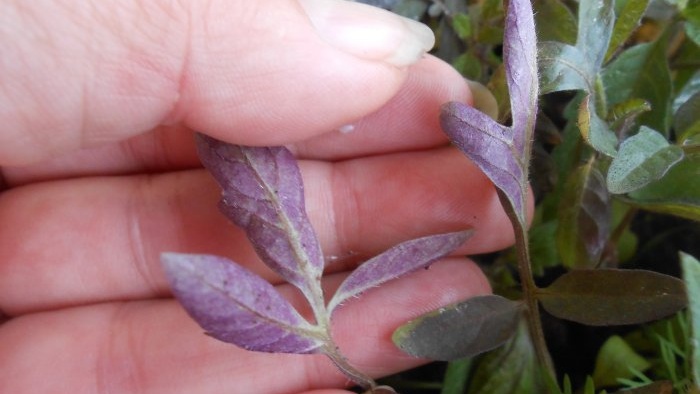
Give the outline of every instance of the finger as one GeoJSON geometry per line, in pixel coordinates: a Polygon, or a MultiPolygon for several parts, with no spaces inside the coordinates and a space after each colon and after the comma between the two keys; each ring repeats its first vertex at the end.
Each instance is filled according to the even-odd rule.
{"type": "Polygon", "coordinates": [[[346,124],[380,107],[396,93],[406,75],[405,67],[419,59],[433,44],[433,33],[424,25],[373,7],[341,0],[215,1],[153,1],[133,0],[118,2],[93,2],[74,5],[61,2],[44,3],[4,2],[0,6],[0,36],[5,62],[0,62],[0,74],[5,82],[0,87],[0,120],[4,126],[0,138],[0,166],[32,163],[51,155],[101,143],[118,141],[148,131],[163,123],[184,122],[187,126],[236,143],[270,145],[300,140],[346,124]]]}
{"type": "MultiPolygon", "coordinates": [[[[152,297],[165,294],[167,288],[159,262],[160,254],[167,251],[224,255],[249,267],[271,281],[278,278],[259,262],[241,230],[228,223],[215,207],[221,192],[203,170],[153,176],[83,179],[31,185],[14,189],[0,195],[0,215],[4,223],[0,238],[0,308],[11,315],[83,303],[152,297]]],[[[491,183],[456,150],[446,148],[437,151],[408,153],[361,159],[333,164],[321,162],[302,162],[308,211],[326,256],[341,256],[340,261],[329,265],[330,270],[344,269],[342,256],[353,255],[353,261],[372,256],[402,241],[430,234],[474,228],[476,233],[459,253],[480,253],[496,250],[512,243],[512,233],[491,183]]]]}
{"type": "MultiPolygon", "coordinates": [[[[428,56],[410,68],[407,80],[396,95],[378,111],[352,124],[353,132],[344,134],[338,131],[330,131],[308,141],[303,141],[291,147],[299,158],[337,160],[358,156],[429,148],[444,144],[447,137],[440,131],[438,111],[442,103],[449,101],[471,102],[471,94],[462,77],[449,65],[433,57],[428,56]]],[[[4,175],[10,185],[20,185],[33,182],[81,176],[127,174],[143,172],[157,172],[177,170],[199,166],[193,143],[192,131],[180,125],[176,126],[161,126],[150,132],[118,143],[85,149],[29,166],[4,168],[4,175]]]]}
{"type": "MultiPolygon", "coordinates": [[[[345,386],[348,380],[322,355],[286,355],[249,352],[203,335],[201,330],[174,301],[160,300],[96,305],[24,316],[0,326],[0,381],[4,392],[23,392],[29,386],[36,392],[55,393],[129,392],[208,393],[234,392],[249,393],[286,393],[345,386]]],[[[391,342],[391,333],[402,323],[425,312],[471,296],[488,292],[488,285],[477,267],[461,259],[437,263],[429,270],[416,272],[372,290],[339,309],[334,318],[333,334],[341,350],[355,367],[375,377],[382,376],[415,366],[423,362],[400,353],[391,342]]],[[[295,293],[286,285],[279,288],[287,294],[295,293]]],[[[337,276],[331,279],[336,286],[341,278],[337,276]]]]}

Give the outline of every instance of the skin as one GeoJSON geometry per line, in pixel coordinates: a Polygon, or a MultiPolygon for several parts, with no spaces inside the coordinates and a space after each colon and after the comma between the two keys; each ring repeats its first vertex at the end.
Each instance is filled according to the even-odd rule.
{"type": "Polygon", "coordinates": [[[438,125],[439,104],[452,100],[471,102],[471,93],[462,78],[446,64],[428,55],[406,68],[346,55],[315,38],[295,1],[243,2],[132,1],[116,2],[44,2],[39,6],[14,0],[0,4],[0,47],[5,48],[0,67],[0,161],[5,184],[0,196],[0,306],[4,321],[0,326],[0,392],[27,393],[210,393],[233,392],[286,393],[346,393],[347,380],[325,357],[251,353],[207,337],[172,298],[158,261],[163,251],[223,254],[273,282],[302,311],[303,300],[258,261],[244,236],[217,212],[218,188],[198,162],[191,137],[194,129],[236,144],[287,144],[299,158],[305,184],[308,210],[329,261],[326,283],[329,294],[358,262],[410,237],[474,227],[477,234],[451,258],[370,291],[339,309],[334,318],[334,334],[342,350],[356,367],[377,378],[424,363],[400,353],[390,342],[391,333],[400,323],[440,306],[491,290],[476,265],[459,255],[495,251],[512,244],[512,232],[491,184],[469,161],[449,146],[438,125]],[[289,24],[294,39],[280,40],[274,26],[289,24]],[[347,135],[333,130],[349,123],[355,130],[347,135]]]}

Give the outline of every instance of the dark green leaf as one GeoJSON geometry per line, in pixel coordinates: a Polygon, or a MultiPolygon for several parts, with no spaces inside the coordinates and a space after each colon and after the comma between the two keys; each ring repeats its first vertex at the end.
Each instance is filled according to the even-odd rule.
{"type": "Polygon", "coordinates": [[[692,373],[695,382],[700,382],[700,346],[697,345],[700,344],[700,262],[694,257],[685,253],[681,253],[680,255],[684,281],[686,285],[689,299],[689,308],[691,320],[692,334],[691,342],[696,344],[693,348],[692,359],[690,364],[694,367],[692,373]]]}
{"type": "Polygon", "coordinates": [[[637,324],[652,321],[675,313],[687,304],[684,282],[676,278],[651,271],[633,270],[599,269],[597,270],[575,270],[563,275],[548,287],[539,291],[537,296],[545,309],[551,314],[560,318],[594,326],[637,324]]]}
{"type": "Polygon", "coordinates": [[[630,1],[626,1],[619,13],[619,16],[615,23],[611,39],[605,59],[609,60],[619,47],[624,44],[629,37],[639,25],[641,19],[645,12],[649,2],[649,0],[634,0],[630,1]]]}
{"type": "Polygon", "coordinates": [[[416,357],[422,357],[437,360],[453,360],[476,355],[495,348],[506,342],[515,332],[520,315],[522,304],[496,295],[486,295],[472,298],[468,300],[441,308],[408,322],[396,330],[392,337],[395,344],[406,353],[416,357]]]}
{"type": "Polygon", "coordinates": [[[644,371],[652,365],[646,359],[641,356],[620,336],[614,335],[607,339],[600,349],[597,356],[593,376],[593,380],[599,386],[615,386],[619,384],[618,379],[630,379],[635,377],[633,371],[644,371]]]}
{"type": "Polygon", "coordinates": [[[613,105],[632,98],[642,98],[651,104],[652,110],[639,118],[640,122],[665,134],[668,132],[670,124],[670,107],[669,103],[672,87],[670,73],[666,58],[666,37],[664,34],[656,43],[638,45],[627,50],[605,68],[603,74],[603,80],[609,104],[613,105]]]}
{"type": "Polygon", "coordinates": [[[590,268],[597,265],[609,237],[611,209],[610,200],[602,174],[593,166],[594,162],[590,161],[585,165],[580,167],[569,177],[560,202],[559,213],[560,218],[556,239],[562,263],[568,268],[590,268]]]}
{"type": "Polygon", "coordinates": [[[673,386],[672,382],[668,381],[659,381],[643,386],[631,389],[618,391],[612,394],[673,394],[673,386]]]}
{"type": "Polygon", "coordinates": [[[688,80],[683,87],[676,97],[673,102],[673,112],[676,113],[680,107],[684,104],[693,96],[700,93],[700,71],[696,71],[688,80]]]}
{"type": "Polygon", "coordinates": [[[651,110],[651,106],[647,101],[642,99],[632,98],[617,104],[613,105],[609,112],[607,117],[612,129],[619,135],[626,135],[632,128],[637,118],[642,114],[651,110]]]}
{"type": "Polygon", "coordinates": [[[532,2],[535,13],[537,33],[538,39],[542,41],[556,41],[573,45],[576,43],[577,29],[576,19],[567,6],[563,4],[561,0],[541,0],[532,2]]]}
{"type": "Polygon", "coordinates": [[[675,115],[674,122],[674,127],[677,137],[678,142],[682,144],[684,141],[691,140],[700,133],[700,91],[688,98],[686,102],[679,107],[675,115]]]}
{"type": "Polygon", "coordinates": [[[392,12],[393,12],[411,19],[420,20],[428,9],[428,5],[425,1],[419,0],[402,0],[392,7],[392,12]]]}
{"type": "Polygon", "coordinates": [[[618,194],[624,194],[639,189],[648,184],[663,177],[669,170],[673,166],[683,158],[683,152],[681,148],[674,145],[670,145],[662,135],[643,125],[637,134],[625,140],[621,145],[618,154],[612,162],[607,175],[607,186],[611,193],[618,194]]]}
{"type": "Polygon", "coordinates": [[[463,76],[468,79],[475,80],[481,79],[482,72],[483,72],[481,60],[476,57],[473,53],[469,52],[465,52],[458,56],[452,63],[453,67],[463,76]]]}
{"type": "Polygon", "coordinates": [[[503,346],[484,356],[475,371],[469,388],[468,394],[505,394],[528,393],[544,393],[543,383],[540,378],[543,374],[536,360],[535,353],[525,321],[521,320],[515,335],[503,346]]]}
{"type": "Polygon", "coordinates": [[[468,382],[469,374],[473,364],[473,358],[467,358],[465,359],[461,359],[449,362],[444,376],[442,389],[440,394],[462,394],[466,391],[466,386],[468,382]]]}
{"type": "Polygon", "coordinates": [[[629,194],[626,201],[644,209],[658,212],[671,214],[700,221],[700,181],[700,155],[686,155],[686,158],[671,168],[663,178],[629,194]]]}
{"type": "Polygon", "coordinates": [[[530,257],[535,275],[543,275],[545,268],[553,267],[559,265],[559,256],[556,243],[557,220],[553,220],[547,222],[534,225],[529,229],[530,253],[530,257]]]}

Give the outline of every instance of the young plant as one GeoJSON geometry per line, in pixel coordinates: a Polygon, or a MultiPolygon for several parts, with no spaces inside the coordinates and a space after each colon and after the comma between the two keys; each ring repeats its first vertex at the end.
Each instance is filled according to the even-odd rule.
{"type": "MultiPolygon", "coordinates": [[[[518,315],[524,309],[532,347],[538,364],[549,375],[546,380],[553,380],[556,373],[547,348],[539,313],[540,305],[555,317],[595,326],[639,324],[671,315],[688,304],[682,280],[654,272],[638,270],[601,269],[597,266],[609,237],[608,226],[610,195],[635,191],[660,179],[683,158],[683,149],[669,144],[659,133],[643,126],[637,134],[619,143],[640,113],[636,108],[622,110],[616,135],[607,124],[607,102],[599,75],[613,31],[614,13],[611,0],[582,0],[579,5],[580,21],[576,46],[560,43],[541,46],[545,59],[538,64],[538,50],[532,6],[529,0],[510,0],[507,5],[503,45],[503,62],[510,101],[512,126],[504,126],[478,110],[461,103],[450,102],[442,106],[441,127],[454,144],[487,175],[497,189],[502,204],[511,221],[515,233],[517,262],[523,301],[512,301],[496,296],[482,297],[461,302],[420,317],[399,328],[394,335],[395,343],[409,354],[443,360],[453,360],[474,355],[501,345],[518,332],[518,315]],[[579,109],[578,122],[582,137],[595,152],[587,164],[573,174],[572,187],[573,201],[561,201],[569,205],[578,200],[568,218],[577,232],[560,236],[562,247],[572,249],[571,261],[593,263],[565,273],[545,288],[537,287],[533,275],[527,227],[527,216],[529,171],[537,112],[540,81],[537,69],[544,66],[546,77],[541,83],[548,91],[580,89],[586,92],[579,109]],[[607,170],[607,179],[600,173],[607,170]]],[[[521,345],[521,336],[516,334],[505,351],[526,353],[530,350],[521,345]]],[[[507,356],[495,357],[502,362],[507,356]]]]}
{"type": "Polygon", "coordinates": [[[305,318],[265,280],[242,266],[220,256],[166,253],[162,255],[162,262],[174,294],[194,320],[212,337],[252,351],[301,354],[320,353],[327,355],[353,382],[373,392],[379,390],[372,379],[351,366],[339,350],[331,334],[331,315],[341,304],[371,288],[409,272],[427,266],[462,245],[472,234],[466,231],[427,236],[402,243],[367,261],[356,269],[344,280],[331,299],[327,303],[320,283],[325,263],[320,244],[305,212],[304,192],[300,171],[292,154],[285,147],[250,147],[231,145],[203,135],[197,135],[198,154],[205,165],[223,189],[220,209],[229,219],[244,230],[262,261],[285,280],[299,289],[310,305],[313,316],[310,321],[305,318]]]}

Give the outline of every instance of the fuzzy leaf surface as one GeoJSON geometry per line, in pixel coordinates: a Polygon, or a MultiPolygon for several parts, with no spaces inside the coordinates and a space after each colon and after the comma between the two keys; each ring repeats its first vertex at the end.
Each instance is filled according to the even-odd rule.
{"type": "Polygon", "coordinates": [[[405,324],[397,329],[392,336],[394,343],[407,354],[417,357],[423,357],[435,360],[454,360],[479,354],[495,348],[506,342],[516,331],[522,308],[522,304],[496,295],[486,295],[472,298],[462,302],[450,305],[424,315],[405,324]]]}
{"type": "Polygon", "coordinates": [[[664,136],[643,125],[638,133],[624,141],[620,146],[619,153],[612,162],[608,171],[607,180],[607,186],[611,193],[620,194],[631,192],[663,177],[669,169],[683,158],[683,150],[679,147],[668,143],[664,136]]]}
{"type": "Polygon", "coordinates": [[[562,275],[547,288],[539,290],[537,297],[547,312],[560,318],[594,326],[622,325],[643,323],[663,318],[676,312],[688,304],[683,282],[677,278],[650,271],[636,270],[597,269],[595,270],[575,270],[562,275]]]}
{"type": "Polygon", "coordinates": [[[313,353],[324,344],[315,328],[302,318],[298,313],[268,282],[239,265],[221,257],[206,255],[195,255],[168,253],[162,255],[161,260],[175,296],[194,320],[212,337],[248,350],[265,352],[294,353],[313,353]]]}
{"type": "Polygon", "coordinates": [[[700,183],[697,179],[700,175],[700,155],[688,155],[681,161],[670,169],[664,177],[640,189],[627,194],[626,202],[647,210],[674,215],[700,221],[700,183]]]}
{"type": "Polygon", "coordinates": [[[510,95],[512,127],[506,127],[497,123],[486,115],[461,103],[451,102],[442,106],[441,121],[442,128],[455,145],[467,155],[489,178],[505,197],[521,225],[526,222],[527,169],[530,153],[530,143],[534,131],[535,119],[537,112],[538,86],[535,29],[532,8],[529,0],[514,0],[509,3],[504,32],[503,51],[506,80],[510,95]]]}
{"type": "Polygon", "coordinates": [[[615,157],[617,153],[616,145],[617,146],[618,140],[614,133],[610,130],[608,124],[599,117],[595,109],[595,102],[590,94],[580,104],[578,116],[578,125],[583,139],[592,147],[597,151],[611,157],[615,157]]]}
{"type": "Polygon", "coordinates": [[[610,234],[610,226],[611,208],[609,195],[605,186],[605,180],[591,161],[585,165],[575,170],[568,180],[561,199],[559,209],[559,222],[556,239],[560,256],[564,265],[570,268],[590,268],[596,266],[599,260],[610,234]]]}
{"type": "Polygon", "coordinates": [[[298,287],[309,299],[313,292],[310,288],[317,284],[322,273],[324,261],[318,240],[305,212],[304,192],[300,171],[292,154],[285,147],[248,147],[228,144],[200,134],[197,138],[198,153],[203,163],[222,188],[221,210],[233,222],[244,229],[260,258],[287,281],[298,287]]]}
{"type": "Polygon", "coordinates": [[[543,94],[560,91],[576,90],[593,91],[596,72],[588,57],[577,47],[559,42],[548,41],[539,43],[539,50],[540,88],[543,94]]]}
{"type": "Polygon", "coordinates": [[[354,270],[342,283],[329,303],[328,310],[332,311],[339,305],[352,297],[356,297],[363,292],[414,270],[425,267],[450,253],[465,242],[473,234],[472,230],[433,235],[404,242],[391,248],[367,261],[354,270]]]}
{"type": "Polygon", "coordinates": [[[579,4],[579,27],[576,46],[588,57],[596,69],[602,65],[613,31],[615,20],[613,0],[581,0],[579,4]]]}

